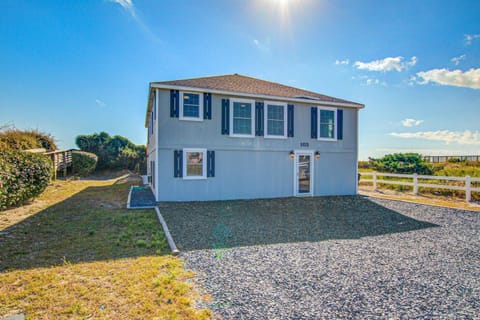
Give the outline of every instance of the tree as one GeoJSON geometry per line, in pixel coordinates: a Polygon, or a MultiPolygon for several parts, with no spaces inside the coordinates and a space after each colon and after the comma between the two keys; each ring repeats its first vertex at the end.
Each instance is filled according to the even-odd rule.
{"type": "Polygon", "coordinates": [[[393,154],[388,154],[381,158],[377,159],[373,158],[369,158],[370,167],[380,172],[397,173],[401,173],[410,174],[415,173],[419,174],[430,175],[433,173],[433,169],[431,165],[425,162],[420,154],[414,153],[397,153],[393,154]]]}
{"type": "Polygon", "coordinates": [[[90,152],[96,154],[98,158],[97,169],[128,169],[143,173],[146,171],[146,147],[142,145],[135,145],[125,137],[117,135],[112,137],[107,132],[102,132],[89,135],[80,135],[76,137],[76,145],[83,151],[90,152]]]}

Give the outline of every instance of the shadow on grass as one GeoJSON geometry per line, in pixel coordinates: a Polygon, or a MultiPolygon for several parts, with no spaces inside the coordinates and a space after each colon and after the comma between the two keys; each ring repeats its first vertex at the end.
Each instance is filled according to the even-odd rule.
{"type": "Polygon", "coordinates": [[[361,196],[340,196],[338,197],[292,198],[227,201],[199,202],[185,202],[181,203],[165,202],[159,205],[162,214],[166,220],[175,242],[181,251],[267,244],[301,242],[308,241],[313,242],[336,239],[356,239],[364,237],[411,231],[438,226],[431,223],[417,220],[387,208],[361,196]]]}
{"type": "Polygon", "coordinates": [[[46,267],[60,265],[68,261],[72,263],[114,259],[121,258],[165,254],[169,253],[168,246],[162,230],[153,210],[126,210],[125,205],[130,183],[118,183],[110,186],[94,187],[89,187],[65,200],[0,231],[0,272],[13,269],[27,269],[37,267],[46,267]]]}

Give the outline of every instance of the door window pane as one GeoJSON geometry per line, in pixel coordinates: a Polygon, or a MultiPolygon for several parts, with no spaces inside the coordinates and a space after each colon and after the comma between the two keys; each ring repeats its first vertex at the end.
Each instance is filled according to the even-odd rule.
{"type": "Polygon", "coordinates": [[[299,155],[298,158],[298,193],[310,193],[310,187],[311,189],[310,182],[310,174],[311,174],[310,170],[311,162],[310,164],[311,159],[311,155],[299,155]]]}

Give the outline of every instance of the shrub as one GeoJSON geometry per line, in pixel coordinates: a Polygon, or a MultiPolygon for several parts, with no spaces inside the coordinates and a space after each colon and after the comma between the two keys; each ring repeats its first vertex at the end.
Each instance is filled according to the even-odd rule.
{"type": "Polygon", "coordinates": [[[76,137],[76,144],[81,150],[93,153],[98,156],[98,160],[97,169],[129,169],[140,173],[146,171],[146,147],[142,145],[136,145],[134,144],[126,138],[118,135],[111,137],[106,131],[89,135],[80,135],[76,137]]]}
{"type": "Polygon", "coordinates": [[[13,150],[0,150],[0,211],[10,207],[20,205],[27,200],[37,196],[42,193],[49,184],[52,173],[52,165],[51,160],[47,156],[19,151],[13,150]]]}
{"type": "Polygon", "coordinates": [[[85,176],[89,175],[94,172],[97,164],[98,158],[95,154],[87,152],[81,151],[72,151],[73,173],[81,176],[85,176]]]}
{"type": "Polygon", "coordinates": [[[434,173],[433,166],[425,162],[420,154],[412,153],[396,153],[394,154],[385,155],[383,158],[375,159],[369,157],[370,167],[380,172],[397,173],[411,174],[416,173],[420,174],[429,175],[434,173]]]}
{"type": "Polygon", "coordinates": [[[53,150],[57,149],[54,139],[50,134],[44,133],[37,130],[21,130],[13,128],[2,128],[0,135],[0,149],[25,150],[31,149],[42,148],[49,150],[53,150]]]}

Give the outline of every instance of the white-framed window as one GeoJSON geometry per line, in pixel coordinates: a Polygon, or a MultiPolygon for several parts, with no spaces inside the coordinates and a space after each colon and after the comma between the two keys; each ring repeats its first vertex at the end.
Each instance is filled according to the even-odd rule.
{"type": "Polygon", "coordinates": [[[285,103],[269,101],[264,101],[264,136],[267,138],[287,138],[287,104],[285,103]]]}
{"type": "Polygon", "coordinates": [[[337,109],[328,107],[318,107],[318,140],[322,140],[333,141],[337,139],[336,129],[337,123],[337,109]]]}
{"type": "Polygon", "coordinates": [[[180,96],[179,103],[179,120],[199,121],[203,121],[203,93],[193,92],[180,91],[179,98],[180,96]]]}
{"type": "Polygon", "coordinates": [[[183,150],[183,179],[206,179],[207,165],[207,149],[199,149],[187,148],[183,150]]]}
{"type": "Polygon", "coordinates": [[[255,133],[255,104],[254,100],[242,99],[230,99],[230,136],[239,137],[254,137],[255,133]]]}

